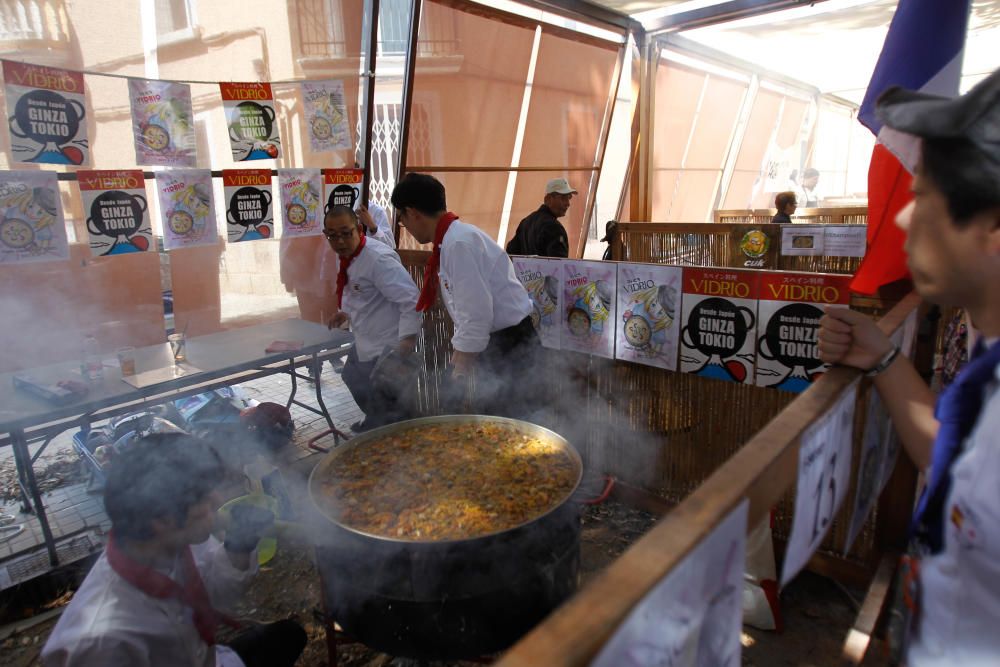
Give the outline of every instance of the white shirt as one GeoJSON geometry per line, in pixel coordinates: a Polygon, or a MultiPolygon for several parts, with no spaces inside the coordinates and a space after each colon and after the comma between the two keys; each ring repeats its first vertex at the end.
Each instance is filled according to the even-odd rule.
{"type": "Polygon", "coordinates": [[[347,270],[348,279],[342,298],[342,308],[350,317],[351,330],[355,335],[355,347],[359,361],[365,362],[377,358],[386,346],[394,346],[401,338],[418,334],[423,316],[415,310],[419,292],[415,284],[393,249],[381,243],[368,240],[359,254],[351,262],[347,270]]]}
{"type": "Polygon", "coordinates": [[[369,239],[376,239],[394,249],[395,245],[393,230],[386,211],[381,207],[373,202],[369,202],[368,206],[368,210],[377,226],[376,232],[372,232],[365,226],[365,232],[369,239]]]}
{"type": "MultiPolygon", "coordinates": [[[[194,624],[192,610],[175,598],[159,599],[147,595],[124,580],[114,571],[103,552],[54,628],[41,654],[42,664],[48,667],[244,667],[244,663],[232,649],[222,645],[209,646],[201,638],[194,624]]],[[[221,611],[233,605],[256,570],[256,551],[251,553],[252,567],[245,571],[237,570],[231,563],[221,542],[211,536],[206,542],[192,547],[194,558],[214,607],[221,611]]]]}
{"type": "Polygon", "coordinates": [[[453,347],[460,352],[479,353],[487,347],[491,333],[517,324],[530,314],[532,307],[527,291],[516,277],[512,262],[504,250],[491,238],[474,226],[455,219],[444,236],[441,247],[439,278],[440,292],[454,324],[453,347]]]}
{"type": "Polygon", "coordinates": [[[952,467],[952,482],[944,513],[944,547],[940,553],[922,559],[920,574],[921,615],[918,628],[908,650],[907,663],[908,667],[949,666],[975,667],[1000,664],[1000,509],[1000,367],[994,379],[986,388],[984,404],[977,423],[952,467]]]}

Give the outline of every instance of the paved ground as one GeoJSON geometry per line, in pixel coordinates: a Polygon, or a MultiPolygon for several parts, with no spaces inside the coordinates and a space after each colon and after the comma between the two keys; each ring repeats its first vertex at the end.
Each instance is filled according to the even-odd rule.
{"type": "MultiPolygon", "coordinates": [[[[54,536],[60,544],[60,557],[70,561],[85,556],[89,551],[100,548],[102,537],[110,525],[104,512],[99,493],[93,492],[92,485],[84,480],[59,486],[43,494],[43,499],[54,536]]],[[[23,530],[8,539],[3,539],[13,531],[0,535],[0,589],[29,577],[42,575],[50,569],[44,549],[40,525],[34,515],[21,512],[17,501],[0,504],[0,524],[8,517],[9,526],[24,526],[23,530]]],[[[291,444],[273,453],[273,463],[283,470],[297,462],[296,469],[312,465],[302,460],[317,453],[308,448],[308,441],[329,428],[322,417],[293,405],[291,411],[296,424],[296,434],[291,444]]],[[[321,380],[323,399],[336,426],[344,432],[349,432],[350,425],[363,417],[339,375],[334,372],[329,364],[324,364],[321,380]]],[[[286,402],[291,386],[290,378],[282,373],[240,385],[250,397],[260,401],[286,402]]],[[[36,469],[42,475],[48,464],[74,458],[71,442],[72,432],[68,431],[56,437],[36,463],[36,469]]],[[[313,386],[299,382],[297,399],[313,406],[317,405],[313,386]]],[[[13,469],[9,448],[5,448],[0,463],[7,470],[13,469]]],[[[327,435],[316,443],[322,446],[333,446],[333,437],[327,435]]],[[[31,448],[33,454],[37,452],[37,445],[31,448]]]]}

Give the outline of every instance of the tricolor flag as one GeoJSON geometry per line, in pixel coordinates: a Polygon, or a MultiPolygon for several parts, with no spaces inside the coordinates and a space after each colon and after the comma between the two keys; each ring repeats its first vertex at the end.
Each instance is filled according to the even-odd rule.
{"type": "Polygon", "coordinates": [[[918,155],[918,140],[883,126],[875,116],[875,102],[882,92],[895,85],[941,96],[953,97],[958,95],[964,46],[970,9],[970,0],[900,0],[859,112],[859,120],[879,138],[870,162],[868,196],[868,251],[851,284],[851,291],[872,295],[879,287],[909,276],[903,245],[905,234],[895,224],[896,215],[912,198],[910,193],[911,177],[918,155]]]}

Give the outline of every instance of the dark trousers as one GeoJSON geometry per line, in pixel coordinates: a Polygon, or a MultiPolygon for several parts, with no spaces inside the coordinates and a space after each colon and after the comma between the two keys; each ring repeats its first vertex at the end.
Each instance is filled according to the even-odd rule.
{"type": "Polygon", "coordinates": [[[289,619],[268,624],[250,627],[239,634],[228,646],[236,652],[247,667],[293,667],[306,646],[308,639],[304,629],[295,621],[289,619]]]}
{"type": "Polygon", "coordinates": [[[364,414],[370,426],[392,423],[408,418],[408,414],[395,395],[376,389],[370,378],[372,372],[378,359],[360,363],[355,347],[347,355],[342,375],[343,380],[355,401],[364,414]]]}
{"type": "Polygon", "coordinates": [[[540,340],[529,316],[519,323],[492,333],[487,347],[478,357],[476,367],[474,408],[481,413],[523,419],[544,407],[545,395],[545,374],[542,369],[543,355],[540,340]]]}

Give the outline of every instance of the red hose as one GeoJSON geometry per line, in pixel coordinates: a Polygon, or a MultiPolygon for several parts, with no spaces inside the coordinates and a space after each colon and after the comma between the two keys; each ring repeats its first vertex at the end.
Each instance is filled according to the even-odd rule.
{"type": "Polygon", "coordinates": [[[604,475],[605,483],[605,487],[600,495],[591,499],[585,499],[581,501],[583,504],[592,505],[600,504],[606,501],[610,495],[615,485],[615,478],[609,475],[604,475]]]}

